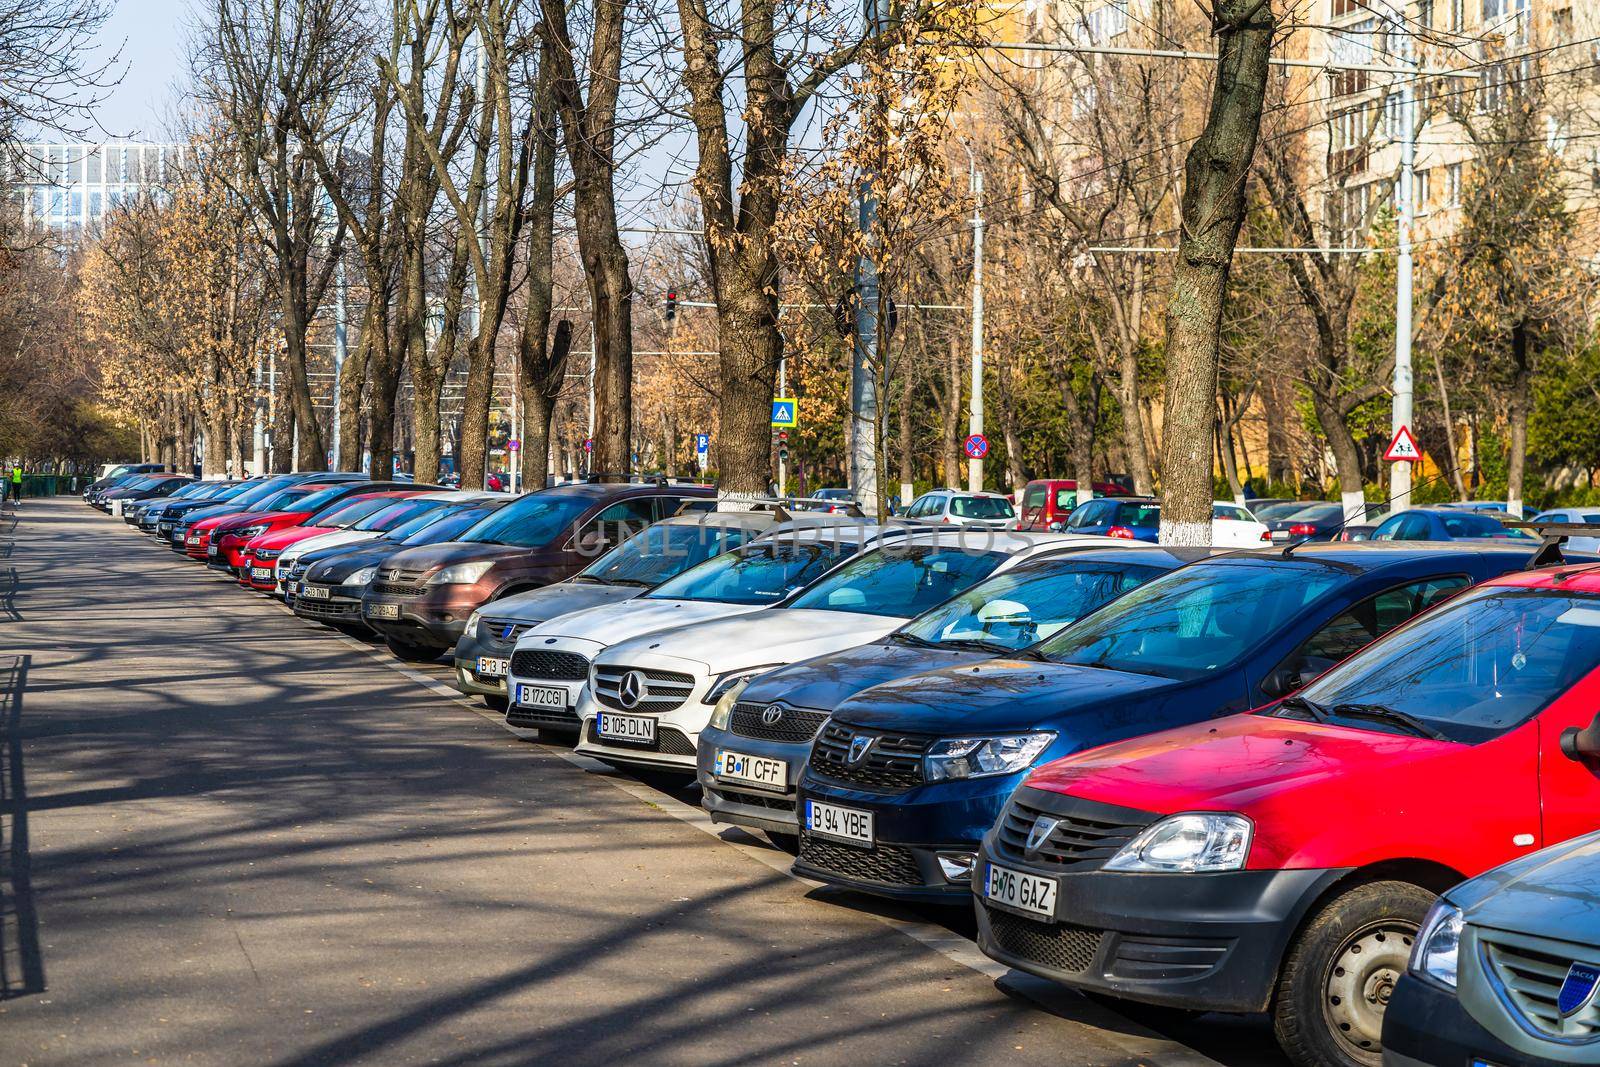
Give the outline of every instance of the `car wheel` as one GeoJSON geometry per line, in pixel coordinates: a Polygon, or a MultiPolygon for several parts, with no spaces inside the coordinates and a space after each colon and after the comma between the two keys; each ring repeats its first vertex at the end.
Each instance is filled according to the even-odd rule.
{"type": "Polygon", "coordinates": [[[1382,1062],[1381,1033],[1384,1012],[1395,985],[1404,972],[1418,928],[1436,895],[1414,884],[1384,880],[1361,886],[1336,897],[1316,914],[1290,949],[1279,978],[1273,1012],[1275,1036],[1292,1061],[1302,1067],[1375,1067],[1382,1062]]]}
{"type": "Polygon", "coordinates": [[[398,658],[407,662],[423,663],[435,661],[443,654],[443,649],[430,646],[421,646],[389,637],[386,641],[386,647],[398,658]]]}
{"type": "Polygon", "coordinates": [[[509,701],[507,696],[503,695],[486,694],[481,696],[484,705],[490,709],[499,712],[505,712],[508,708],[509,701]]]}
{"type": "Polygon", "coordinates": [[[768,830],[763,832],[770,842],[778,849],[792,856],[798,856],[800,848],[800,840],[798,834],[782,833],[768,830]]]}

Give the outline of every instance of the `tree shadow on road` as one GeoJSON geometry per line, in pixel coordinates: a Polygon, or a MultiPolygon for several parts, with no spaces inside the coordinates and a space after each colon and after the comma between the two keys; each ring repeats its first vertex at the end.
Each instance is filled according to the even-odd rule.
{"type": "Polygon", "coordinates": [[[20,724],[23,696],[27,678],[28,656],[0,657],[0,1000],[42,992],[45,987],[43,961],[39,944],[37,919],[31,882],[27,805],[20,724]]]}

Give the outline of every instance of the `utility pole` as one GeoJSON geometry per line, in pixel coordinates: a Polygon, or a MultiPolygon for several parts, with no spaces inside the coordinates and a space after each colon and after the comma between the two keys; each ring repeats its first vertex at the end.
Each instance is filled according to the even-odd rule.
{"type": "Polygon", "coordinates": [[[258,347],[254,370],[254,380],[255,394],[253,409],[252,458],[251,463],[252,473],[258,476],[265,474],[267,469],[266,446],[266,426],[268,397],[263,393],[264,385],[264,370],[258,347]]]}
{"type": "Polygon", "coordinates": [[[332,402],[332,458],[331,469],[337,471],[341,469],[341,421],[342,373],[347,354],[346,300],[347,292],[344,262],[341,254],[335,268],[336,298],[334,340],[334,372],[332,402]]]}
{"type": "MultiPolygon", "coordinates": [[[[777,495],[782,497],[787,495],[787,464],[783,457],[783,449],[780,444],[778,451],[777,470],[777,495]]],[[[787,396],[786,377],[786,356],[780,355],[778,363],[778,379],[777,392],[780,397],[787,396]]]]}
{"type": "MultiPolygon", "coordinates": [[[[879,506],[877,430],[879,401],[876,365],[879,358],[879,274],[871,251],[877,224],[878,201],[873,183],[875,176],[869,172],[860,184],[858,224],[867,250],[859,257],[854,273],[855,321],[851,384],[851,417],[849,429],[849,486],[863,511],[876,516],[879,506]]],[[[865,0],[865,18],[876,33],[887,28],[881,0],[865,0]]]]}
{"type": "MultiPolygon", "coordinates": [[[[1401,83],[1401,171],[1398,182],[1399,195],[1396,300],[1395,361],[1393,376],[1392,433],[1397,434],[1402,426],[1409,426],[1413,415],[1412,325],[1413,274],[1412,233],[1414,214],[1415,105],[1415,79],[1407,78],[1401,83]]],[[[1411,507],[1412,467],[1408,460],[1391,463],[1391,508],[1402,510],[1411,507]]],[[[1351,501],[1345,500],[1344,506],[1346,517],[1352,514],[1351,501]]],[[[1407,36],[1406,43],[1409,58],[1411,40],[1407,36]]]]}
{"type": "MultiPolygon", "coordinates": [[[[970,179],[974,200],[974,211],[971,223],[973,231],[973,264],[971,300],[971,381],[969,419],[969,436],[982,434],[984,425],[983,380],[984,301],[983,288],[983,249],[984,221],[982,213],[983,175],[973,160],[970,179]]],[[[970,458],[969,462],[968,485],[970,492],[982,492],[984,481],[982,458],[970,458]]]]}

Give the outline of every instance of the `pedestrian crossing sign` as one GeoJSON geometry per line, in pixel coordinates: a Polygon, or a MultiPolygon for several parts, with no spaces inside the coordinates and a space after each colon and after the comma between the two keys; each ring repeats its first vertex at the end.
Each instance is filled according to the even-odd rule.
{"type": "Polygon", "coordinates": [[[794,398],[775,398],[772,403],[771,416],[771,425],[789,427],[796,426],[798,419],[798,406],[794,398]]]}

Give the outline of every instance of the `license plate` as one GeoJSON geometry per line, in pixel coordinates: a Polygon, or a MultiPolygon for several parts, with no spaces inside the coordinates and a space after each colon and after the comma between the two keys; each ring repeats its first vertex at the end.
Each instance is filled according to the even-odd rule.
{"type": "Polygon", "coordinates": [[[1048,917],[1054,917],[1057,884],[1053,879],[1043,878],[991,864],[987,868],[983,895],[988,899],[1010,907],[1048,917]]]}
{"type": "Polygon", "coordinates": [[[366,613],[369,617],[383,619],[399,619],[399,605],[388,603],[378,603],[369,606],[366,613]]]}
{"type": "Polygon", "coordinates": [[[518,684],[516,688],[515,703],[522,706],[537,707],[564,711],[568,706],[567,692],[559,688],[538,686],[526,684],[518,684]]]}
{"type": "Polygon", "coordinates": [[[603,712],[598,715],[598,733],[601,738],[641,743],[649,743],[654,741],[656,736],[656,720],[651,717],[632,716],[603,712]]]}
{"type": "Polygon", "coordinates": [[[299,596],[309,599],[316,599],[325,600],[329,598],[330,592],[329,588],[325,586],[315,586],[301,583],[298,593],[299,596]]]}
{"type": "Polygon", "coordinates": [[[1285,530],[1271,531],[1271,539],[1274,541],[1287,541],[1290,537],[1289,532],[1285,530]]]}
{"type": "Polygon", "coordinates": [[[219,554],[219,547],[215,545],[209,545],[207,548],[207,556],[214,557],[219,554]]]}
{"type": "Polygon", "coordinates": [[[782,760],[756,756],[725,750],[718,750],[715,755],[714,772],[718,778],[782,790],[786,787],[787,764],[782,760]]]}
{"type": "Polygon", "coordinates": [[[250,573],[252,580],[266,581],[274,579],[274,570],[270,567],[252,567],[250,573]]]}
{"type": "Polygon", "coordinates": [[[807,800],[806,804],[805,823],[808,830],[815,834],[869,847],[873,846],[873,813],[826,803],[807,800]]]}
{"type": "Polygon", "coordinates": [[[508,658],[481,656],[476,659],[476,673],[481,676],[488,677],[505,677],[508,672],[508,658]]]}
{"type": "Polygon", "coordinates": [[[159,531],[163,534],[170,534],[173,528],[173,523],[169,522],[162,522],[158,524],[159,531]]]}

